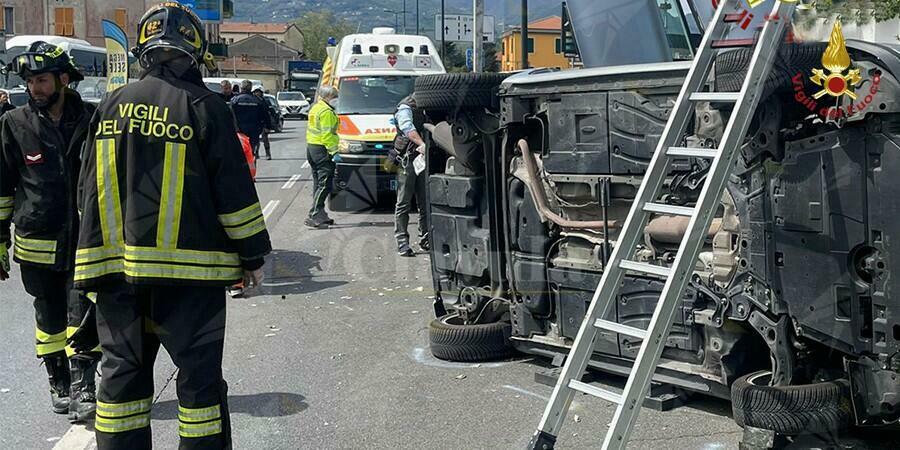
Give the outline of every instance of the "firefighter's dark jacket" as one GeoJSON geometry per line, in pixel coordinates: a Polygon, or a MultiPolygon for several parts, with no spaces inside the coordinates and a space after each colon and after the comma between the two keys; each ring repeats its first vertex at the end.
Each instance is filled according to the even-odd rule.
{"type": "Polygon", "coordinates": [[[75,286],[87,287],[123,279],[131,284],[225,286],[240,280],[243,270],[254,270],[260,267],[271,246],[261,208],[230,110],[217,95],[206,89],[197,68],[180,68],[173,66],[156,66],[145,72],[139,80],[115,91],[101,103],[92,121],[81,174],[82,221],[75,266],[75,286]]]}
{"type": "Polygon", "coordinates": [[[59,271],[72,270],[78,227],[78,216],[76,208],[76,185],[79,175],[80,159],[94,107],[82,100],[76,91],[65,89],[64,109],[60,126],[55,125],[48,116],[31,103],[5,113],[0,121],[0,244],[11,244],[11,222],[16,224],[13,252],[16,262],[59,271]]]}

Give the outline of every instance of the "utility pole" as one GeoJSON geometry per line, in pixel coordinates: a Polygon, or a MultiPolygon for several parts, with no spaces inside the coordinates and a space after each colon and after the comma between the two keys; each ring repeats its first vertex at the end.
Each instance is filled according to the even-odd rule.
{"type": "Polygon", "coordinates": [[[484,0],[473,0],[474,27],[473,34],[473,72],[478,73],[482,72],[483,62],[484,57],[483,52],[483,34],[484,4],[484,0]]]}
{"type": "Polygon", "coordinates": [[[445,17],[445,0],[441,0],[441,47],[440,54],[443,61],[445,57],[445,36],[446,32],[445,17]]]}
{"type": "Polygon", "coordinates": [[[416,35],[420,35],[420,26],[419,22],[420,16],[419,4],[419,0],[416,0],[416,35]]]}
{"type": "Polygon", "coordinates": [[[521,0],[521,35],[522,57],[522,70],[529,68],[528,57],[528,49],[527,45],[528,41],[528,0],[521,0]]]}
{"type": "Polygon", "coordinates": [[[402,6],[403,22],[402,20],[403,26],[403,34],[407,34],[407,21],[406,23],[407,17],[406,0],[402,0],[402,6]]]}

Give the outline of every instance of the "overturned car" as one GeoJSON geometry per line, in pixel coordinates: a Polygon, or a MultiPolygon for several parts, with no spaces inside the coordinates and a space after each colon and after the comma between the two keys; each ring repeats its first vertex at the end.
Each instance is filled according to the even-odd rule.
{"type": "MultiPolygon", "coordinates": [[[[728,183],[653,380],[732,401],[736,422],[786,434],[895,423],[900,419],[900,281],[893,273],[900,264],[900,254],[892,243],[900,237],[900,54],[898,47],[849,40],[845,47],[859,78],[844,78],[854,97],[816,96],[824,87],[813,81],[826,50],[826,43],[792,43],[783,45],[728,183]]],[[[430,325],[431,349],[438,358],[464,361],[508,356],[513,350],[552,358],[567,355],[691,63],[683,61],[567,71],[534,70],[510,76],[491,74],[453,74],[423,77],[416,82],[416,99],[432,120],[428,158],[428,192],[436,318],[430,325]]],[[[661,278],[628,275],[610,320],[646,329],[663,285],[661,278]]],[[[642,262],[670,263],[689,219],[658,214],[647,224],[638,254],[642,262]]],[[[708,160],[684,156],[666,178],[667,204],[693,205],[708,169],[708,160]]],[[[685,147],[716,148],[733,104],[705,103],[697,106],[685,147]]],[[[641,342],[612,332],[602,335],[589,367],[626,376],[641,342]]],[[[738,91],[749,63],[750,51],[736,50],[717,57],[710,91],[738,91]]]]}

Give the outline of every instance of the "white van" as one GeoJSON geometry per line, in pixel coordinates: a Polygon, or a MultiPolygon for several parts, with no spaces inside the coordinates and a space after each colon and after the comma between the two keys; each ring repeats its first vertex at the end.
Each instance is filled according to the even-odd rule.
{"type": "Polygon", "coordinates": [[[392,204],[397,186],[394,174],[381,169],[396,134],[393,114],[399,102],[414,91],[415,77],[446,72],[435,45],[428,37],[413,35],[397,35],[392,28],[375,28],[371,34],[355,34],[344,37],[335,48],[331,49],[324,65],[320,85],[330,84],[338,87],[339,93],[336,110],[341,122],[339,132],[340,142],[334,191],[330,199],[331,208],[338,210],[362,210],[378,205],[392,204]]]}
{"type": "MultiPolygon", "coordinates": [[[[6,54],[0,55],[0,59],[8,63],[16,56],[26,51],[34,42],[43,41],[58,46],[69,54],[77,67],[85,77],[106,77],[106,57],[107,53],[105,48],[94,46],[84,40],[65,37],[46,35],[22,35],[6,39],[6,54]]],[[[5,84],[6,87],[24,86],[25,82],[15,74],[10,73],[9,78],[5,84]]]]}

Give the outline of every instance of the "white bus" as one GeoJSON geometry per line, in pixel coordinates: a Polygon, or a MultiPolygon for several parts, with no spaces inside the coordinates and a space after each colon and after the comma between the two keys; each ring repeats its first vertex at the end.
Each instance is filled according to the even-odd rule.
{"type": "MultiPolygon", "coordinates": [[[[73,58],[75,64],[85,77],[106,77],[106,48],[94,46],[84,40],[57,36],[43,35],[22,35],[6,39],[6,51],[0,58],[6,63],[10,62],[16,56],[26,51],[35,41],[42,41],[59,46],[73,58]]],[[[10,73],[4,85],[6,87],[24,86],[24,81],[15,74],[10,73]]]]}

